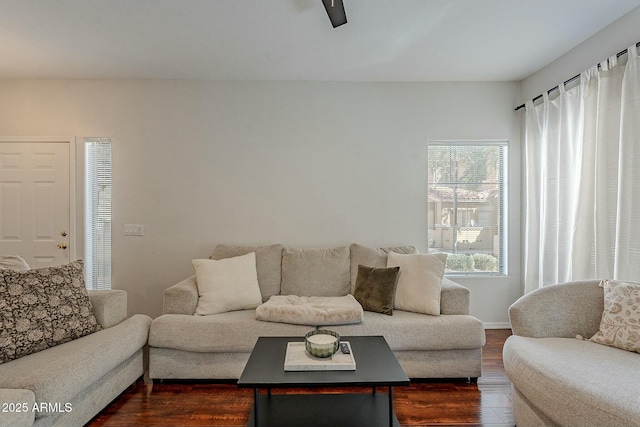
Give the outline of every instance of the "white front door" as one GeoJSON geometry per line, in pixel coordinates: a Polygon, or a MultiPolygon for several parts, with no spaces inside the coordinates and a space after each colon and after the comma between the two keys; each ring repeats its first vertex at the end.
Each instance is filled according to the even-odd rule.
{"type": "Polygon", "coordinates": [[[0,255],[18,255],[24,258],[31,268],[37,268],[68,263],[70,259],[72,237],[70,181],[70,154],[72,149],[70,141],[45,141],[41,139],[33,142],[25,139],[17,141],[4,138],[0,140],[0,255]]]}

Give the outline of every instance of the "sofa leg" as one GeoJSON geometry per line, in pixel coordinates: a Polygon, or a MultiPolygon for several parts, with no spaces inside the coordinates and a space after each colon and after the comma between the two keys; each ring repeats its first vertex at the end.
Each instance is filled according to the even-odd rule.
{"type": "Polygon", "coordinates": [[[469,379],[470,383],[475,384],[477,384],[478,380],[478,377],[470,377],[469,379]]]}

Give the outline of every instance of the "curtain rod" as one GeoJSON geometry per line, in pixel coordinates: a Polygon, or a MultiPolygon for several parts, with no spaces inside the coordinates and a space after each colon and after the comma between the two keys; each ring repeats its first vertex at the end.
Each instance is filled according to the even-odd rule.
{"type": "MultiPolygon", "coordinates": [[[[581,74],[578,74],[563,82],[565,86],[575,80],[580,78],[581,74]]],[[[624,50],[617,53],[616,57],[618,58],[623,55],[628,53],[628,49],[624,49],[624,50]]],[[[547,90],[547,94],[551,94],[554,91],[559,89],[559,85],[547,90]]],[[[525,104],[524,103],[515,108],[515,112],[525,107],[525,104]]],[[[543,97],[543,94],[534,97],[532,101],[534,102],[539,99],[543,97]]],[[[640,47],[640,42],[636,43],[636,47],[640,47]]],[[[598,64],[598,68],[600,68],[600,64],[598,64]]]]}

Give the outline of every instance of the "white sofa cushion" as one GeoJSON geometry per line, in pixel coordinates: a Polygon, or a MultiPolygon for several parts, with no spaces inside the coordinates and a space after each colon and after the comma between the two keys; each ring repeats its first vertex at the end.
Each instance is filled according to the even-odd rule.
{"type": "Polygon", "coordinates": [[[209,316],[198,316],[175,314],[165,314],[153,320],[149,335],[149,345],[153,347],[174,349],[186,351],[223,353],[230,352],[251,352],[258,338],[262,336],[289,336],[302,337],[313,328],[308,326],[268,322],[257,320],[255,310],[242,310],[217,314],[209,316]]]}
{"type": "Polygon", "coordinates": [[[440,295],[442,287],[442,278],[444,273],[447,254],[399,254],[392,252],[388,256],[387,267],[400,267],[400,275],[398,281],[394,305],[397,309],[432,315],[440,315],[440,295]]]}
{"type": "MultiPolygon", "coordinates": [[[[301,338],[308,332],[315,328],[309,326],[269,322],[257,320],[255,310],[243,310],[207,316],[197,316],[174,314],[163,315],[153,320],[149,336],[149,346],[160,348],[170,348],[184,351],[221,353],[230,352],[251,352],[259,336],[289,336],[301,338]]],[[[464,315],[430,316],[397,310],[392,317],[380,313],[364,312],[362,324],[334,325],[327,328],[338,332],[341,336],[378,335],[384,336],[392,350],[427,351],[477,349],[482,347],[486,341],[482,322],[475,317],[464,315]]],[[[328,325],[319,325],[321,328],[328,325]]]]}
{"type": "Polygon", "coordinates": [[[432,316],[399,310],[394,310],[393,317],[385,314],[365,311],[363,322],[359,324],[330,326],[330,329],[337,332],[342,336],[369,335],[383,335],[393,351],[430,351],[476,349],[482,347],[485,342],[485,335],[482,322],[473,316],[461,315],[432,316]]]}
{"type": "Polygon", "coordinates": [[[281,295],[312,296],[342,296],[350,293],[350,253],[348,247],[335,247],[333,248],[285,248],[282,257],[282,274],[281,295]]]}
{"type": "Polygon", "coordinates": [[[255,252],[236,257],[218,260],[198,259],[192,261],[195,269],[199,297],[196,309],[195,315],[210,315],[230,311],[256,308],[262,301],[257,277],[255,252]]]}
{"type": "Polygon", "coordinates": [[[27,263],[23,258],[19,256],[10,255],[8,256],[0,256],[0,269],[7,269],[20,270],[25,271],[31,269],[27,263]]]}

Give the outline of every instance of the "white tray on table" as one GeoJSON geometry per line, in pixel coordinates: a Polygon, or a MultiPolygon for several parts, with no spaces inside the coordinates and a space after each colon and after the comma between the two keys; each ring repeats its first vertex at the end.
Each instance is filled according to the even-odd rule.
{"type": "Polygon", "coordinates": [[[288,342],[284,365],[284,371],[315,371],[338,370],[356,370],[356,365],[349,341],[341,341],[341,343],[346,343],[351,353],[343,354],[340,349],[330,357],[325,358],[321,358],[313,356],[306,351],[305,342],[288,342]]]}

